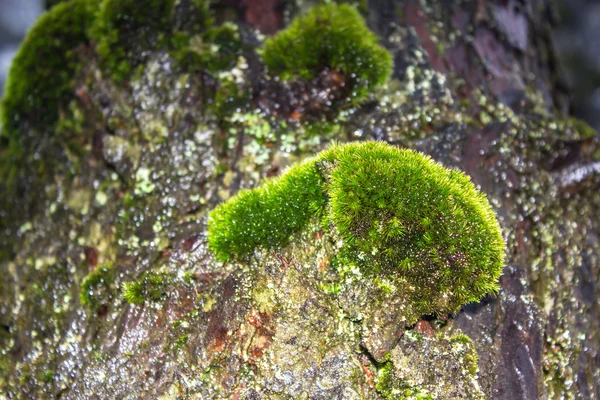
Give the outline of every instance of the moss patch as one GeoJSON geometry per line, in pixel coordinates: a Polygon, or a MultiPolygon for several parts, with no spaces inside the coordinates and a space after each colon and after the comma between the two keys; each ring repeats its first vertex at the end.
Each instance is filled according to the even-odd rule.
{"type": "Polygon", "coordinates": [[[80,300],[81,304],[86,305],[93,309],[100,305],[102,301],[105,297],[109,290],[110,286],[114,279],[114,268],[109,265],[105,266],[100,266],[86,276],[81,285],[80,292],[80,300]]]}
{"type": "Polygon", "coordinates": [[[337,71],[343,75],[351,86],[351,98],[357,100],[363,97],[374,88],[384,83],[391,74],[392,64],[391,54],[378,45],[378,38],[366,27],[363,19],[353,7],[346,5],[328,4],[312,8],[306,15],[295,19],[289,27],[266,41],[263,51],[264,62],[270,73],[285,79],[312,79],[325,69],[337,71]]]}
{"type": "Polygon", "coordinates": [[[41,130],[49,130],[58,119],[60,109],[66,106],[72,97],[73,87],[73,77],[80,65],[80,61],[75,52],[77,47],[87,42],[86,32],[93,20],[98,0],[72,0],[57,5],[40,17],[28,33],[10,68],[5,93],[0,110],[4,136],[7,136],[17,151],[20,134],[19,129],[24,122],[41,130]]]}
{"type": "Polygon", "coordinates": [[[133,305],[137,305],[142,304],[147,301],[156,302],[162,301],[168,297],[168,286],[171,281],[171,276],[165,273],[147,272],[142,275],[137,281],[126,283],[124,286],[123,298],[129,303],[133,305]]]}
{"type": "Polygon", "coordinates": [[[212,212],[209,227],[209,244],[219,259],[227,260],[234,256],[240,256],[251,253],[257,247],[277,248],[284,246],[294,232],[301,230],[314,215],[322,210],[327,200],[322,189],[323,179],[313,163],[308,162],[294,166],[282,178],[270,180],[257,189],[242,191],[231,201],[225,203],[212,212]]]}
{"type": "Polygon", "coordinates": [[[357,266],[363,274],[372,275],[382,273],[394,275],[399,273],[409,286],[419,288],[410,296],[420,314],[439,312],[455,312],[461,305],[478,300],[487,293],[496,291],[503,264],[505,245],[494,213],[485,196],[477,190],[466,175],[459,171],[445,168],[427,156],[410,150],[402,150],[380,142],[365,142],[355,144],[335,145],[313,158],[293,167],[280,177],[267,181],[257,189],[242,191],[209,214],[208,240],[210,248],[221,261],[249,255],[255,248],[276,249],[285,245],[292,234],[303,229],[311,218],[315,217],[321,220],[323,228],[341,245],[338,256],[341,264],[357,266]]]}

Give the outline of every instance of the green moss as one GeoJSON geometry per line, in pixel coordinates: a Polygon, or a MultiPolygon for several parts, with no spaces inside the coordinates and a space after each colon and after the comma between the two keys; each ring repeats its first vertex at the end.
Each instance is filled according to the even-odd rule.
{"type": "Polygon", "coordinates": [[[54,381],[55,375],[53,371],[49,370],[45,370],[40,378],[40,380],[46,383],[51,383],[54,381]]]}
{"type": "Polygon", "coordinates": [[[313,163],[308,162],[292,167],[287,174],[278,179],[270,180],[257,189],[241,191],[230,201],[220,206],[211,213],[209,225],[209,244],[219,259],[225,261],[234,256],[240,256],[251,253],[257,247],[277,248],[284,246],[292,234],[302,229],[310,219],[324,207],[326,200],[322,187],[323,180],[313,163]]]}
{"type": "Polygon", "coordinates": [[[81,304],[86,305],[93,309],[97,307],[105,296],[110,287],[110,286],[114,279],[114,268],[109,265],[107,266],[101,266],[96,268],[96,269],[86,276],[81,285],[80,290],[80,300],[81,304]]]}
{"type": "Polygon", "coordinates": [[[337,70],[348,79],[351,86],[351,98],[359,99],[376,87],[384,83],[391,74],[392,60],[390,53],[378,45],[378,37],[368,30],[362,17],[352,6],[330,4],[314,7],[305,15],[294,20],[288,28],[266,41],[263,51],[264,62],[270,73],[285,79],[312,79],[325,69],[337,70]]]}
{"type": "Polygon", "coordinates": [[[150,0],[146,1],[130,0],[104,0],[100,8],[98,15],[90,32],[90,36],[97,43],[97,51],[103,60],[104,66],[111,74],[114,79],[119,80],[125,79],[136,67],[145,61],[145,55],[148,50],[156,48],[165,43],[165,33],[168,31],[174,0],[150,0]]]}
{"type": "Polygon", "coordinates": [[[3,135],[8,137],[15,151],[26,151],[20,148],[20,130],[24,123],[43,131],[51,130],[59,115],[59,111],[68,104],[73,95],[73,77],[81,65],[75,50],[79,46],[87,43],[86,31],[92,23],[98,0],[72,0],[56,5],[40,17],[28,33],[10,68],[0,114],[3,135]]]}
{"type": "Polygon", "coordinates": [[[142,275],[138,280],[134,282],[126,283],[124,286],[123,298],[129,303],[133,305],[138,305],[144,303],[145,301],[158,302],[167,298],[168,294],[168,286],[171,280],[171,276],[165,273],[147,272],[142,275]]]}
{"type": "Polygon", "coordinates": [[[276,249],[285,245],[292,234],[303,229],[311,218],[318,217],[331,236],[342,243],[338,256],[342,264],[357,266],[365,275],[385,273],[395,277],[399,273],[411,288],[411,299],[417,311],[423,314],[438,312],[454,312],[465,303],[477,301],[487,293],[497,291],[497,281],[502,269],[505,245],[494,213],[485,196],[477,190],[466,175],[457,170],[444,168],[425,155],[409,150],[402,150],[380,142],[364,142],[344,145],[335,145],[315,157],[293,167],[280,177],[269,180],[256,189],[242,191],[210,213],[208,231],[209,247],[221,261],[246,256],[257,248],[276,249]]]}
{"type": "MultiPolygon", "coordinates": [[[[472,376],[476,376],[479,369],[478,366],[478,362],[479,360],[472,341],[467,335],[460,333],[450,338],[450,342],[455,348],[456,351],[461,352],[465,349],[471,349],[464,352],[463,363],[469,372],[472,376]]],[[[441,334],[437,336],[441,339],[441,334]]]]}

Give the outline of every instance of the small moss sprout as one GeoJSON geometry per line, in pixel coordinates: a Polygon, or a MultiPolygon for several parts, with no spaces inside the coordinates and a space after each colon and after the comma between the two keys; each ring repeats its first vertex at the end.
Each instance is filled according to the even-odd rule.
{"type": "Polygon", "coordinates": [[[135,281],[124,284],[123,298],[129,303],[133,305],[139,305],[145,303],[146,301],[157,302],[164,300],[168,297],[168,285],[172,279],[168,273],[150,272],[145,272],[140,278],[135,281]]]}
{"type": "Polygon", "coordinates": [[[316,218],[330,235],[343,243],[337,256],[341,263],[357,266],[364,274],[376,277],[380,274],[399,276],[411,291],[416,309],[423,314],[438,312],[454,312],[465,303],[477,301],[486,294],[497,290],[497,281],[502,271],[505,245],[494,213],[484,194],[478,191],[467,176],[458,170],[445,168],[426,155],[410,150],[400,149],[381,142],[365,142],[343,145],[334,145],[313,158],[294,166],[281,176],[267,181],[256,189],[242,191],[209,213],[208,244],[218,259],[225,260],[249,256],[256,248],[277,249],[286,245],[292,234],[301,231],[312,218],[316,218]]]}
{"type": "Polygon", "coordinates": [[[80,288],[80,300],[81,304],[86,305],[93,309],[100,305],[105,293],[107,293],[114,279],[114,268],[110,265],[103,265],[98,267],[84,278],[80,288]]]}

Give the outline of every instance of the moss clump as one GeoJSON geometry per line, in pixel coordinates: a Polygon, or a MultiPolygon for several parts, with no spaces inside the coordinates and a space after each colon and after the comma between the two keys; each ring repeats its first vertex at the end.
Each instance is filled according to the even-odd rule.
{"type": "Polygon", "coordinates": [[[88,275],[86,277],[83,281],[80,288],[80,300],[81,304],[86,305],[93,309],[97,307],[101,302],[104,295],[109,290],[110,286],[114,279],[114,267],[108,265],[98,267],[88,275]]]}
{"type": "Polygon", "coordinates": [[[328,4],[312,8],[307,14],[294,20],[288,28],[266,41],[263,51],[264,63],[271,73],[285,79],[310,79],[316,77],[322,70],[329,69],[338,71],[347,78],[351,87],[351,98],[360,99],[375,87],[384,83],[392,72],[392,59],[390,53],[378,45],[378,37],[368,30],[363,19],[355,9],[348,5],[328,4]]]}
{"type": "Polygon", "coordinates": [[[285,245],[291,234],[300,231],[313,216],[321,219],[324,229],[343,243],[338,255],[340,262],[358,266],[365,275],[383,273],[402,276],[410,287],[418,288],[411,297],[417,311],[423,314],[438,312],[455,312],[461,305],[478,300],[487,293],[497,290],[497,280],[502,270],[505,245],[494,213],[484,195],[477,190],[466,175],[459,171],[445,168],[427,156],[410,150],[402,150],[380,142],[366,142],[346,145],[335,145],[313,158],[293,167],[280,177],[267,181],[257,189],[243,191],[211,212],[209,218],[208,242],[211,250],[222,260],[248,255],[256,248],[275,249],[285,245]]]}
{"type": "Polygon", "coordinates": [[[58,4],[41,16],[28,33],[10,68],[6,86],[6,91],[0,109],[0,116],[3,135],[8,137],[14,151],[23,151],[20,147],[20,128],[23,123],[44,131],[50,130],[58,118],[60,109],[68,104],[73,92],[73,77],[80,65],[80,61],[75,51],[77,47],[87,42],[86,31],[92,23],[98,0],[73,0],[58,4]]]}
{"type": "Polygon", "coordinates": [[[129,303],[133,305],[138,305],[147,301],[158,302],[167,298],[168,294],[168,286],[171,280],[169,275],[165,273],[149,272],[143,274],[137,281],[126,283],[124,286],[123,298],[129,303]]]}
{"type": "Polygon", "coordinates": [[[101,6],[93,27],[90,31],[90,36],[97,42],[97,51],[104,61],[104,65],[110,72],[113,78],[117,80],[125,79],[135,67],[143,62],[147,50],[155,48],[165,41],[165,34],[169,25],[174,0],[150,0],[146,1],[132,0],[104,0],[101,6]]]}
{"type": "Polygon", "coordinates": [[[313,162],[306,162],[293,167],[283,176],[278,179],[268,180],[258,189],[241,191],[230,201],[221,205],[210,214],[209,229],[209,245],[219,259],[225,261],[235,256],[241,256],[252,252],[258,247],[275,248],[284,246],[292,234],[302,229],[313,216],[323,210],[327,199],[322,187],[323,179],[313,162]]]}

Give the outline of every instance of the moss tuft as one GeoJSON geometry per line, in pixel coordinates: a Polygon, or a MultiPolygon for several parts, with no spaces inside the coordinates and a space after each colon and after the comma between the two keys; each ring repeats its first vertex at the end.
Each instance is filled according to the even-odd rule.
{"type": "Polygon", "coordinates": [[[454,312],[465,303],[477,301],[486,294],[497,290],[497,281],[502,271],[505,245],[494,213],[485,196],[477,190],[466,175],[459,171],[445,168],[426,155],[409,150],[401,150],[379,141],[342,145],[335,145],[313,158],[293,167],[280,177],[267,181],[257,189],[242,191],[210,213],[208,244],[219,260],[226,260],[251,254],[255,248],[276,249],[285,245],[292,234],[303,229],[312,217],[320,218],[324,229],[343,243],[338,255],[341,263],[357,266],[365,274],[374,276],[381,273],[401,276],[414,289],[411,299],[419,313],[454,312]]]}
{"type": "Polygon", "coordinates": [[[165,37],[170,21],[174,0],[150,0],[146,1],[130,0],[104,0],[99,10],[98,15],[90,32],[90,36],[97,44],[97,51],[102,58],[106,69],[110,71],[113,78],[117,80],[125,79],[137,66],[143,63],[147,50],[156,48],[165,42],[165,37]]]}
{"type": "Polygon", "coordinates": [[[596,137],[598,135],[595,129],[590,126],[590,125],[583,120],[571,117],[566,120],[568,126],[569,125],[572,126],[577,132],[582,139],[587,139],[596,137]]]}
{"type": "Polygon", "coordinates": [[[325,69],[337,70],[346,78],[351,86],[351,98],[358,100],[374,88],[384,83],[391,74],[392,60],[390,53],[378,45],[378,37],[368,30],[363,19],[355,9],[348,5],[327,4],[312,8],[306,15],[295,19],[288,28],[266,41],[263,51],[264,62],[269,72],[284,79],[312,79],[325,69]]]}
{"type": "Polygon", "coordinates": [[[168,285],[171,279],[169,274],[153,272],[149,272],[143,274],[137,281],[126,283],[124,286],[123,298],[129,303],[133,305],[138,305],[147,301],[158,302],[167,298],[168,294],[168,285]]]}
{"type": "Polygon", "coordinates": [[[114,268],[111,266],[100,266],[86,276],[81,285],[80,290],[80,300],[81,304],[86,305],[93,309],[100,305],[103,296],[109,288],[114,278],[114,268]]]}
{"type": "Polygon", "coordinates": [[[20,129],[23,122],[41,130],[49,130],[58,119],[60,109],[68,104],[73,92],[73,77],[81,63],[74,50],[79,46],[88,42],[86,32],[92,23],[97,5],[97,0],[72,0],[58,4],[41,16],[29,31],[11,65],[8,76],[5,93],[0,110],[0,118],[4,136],[8,137],[15,151],[19,151],[20,129]]]}

